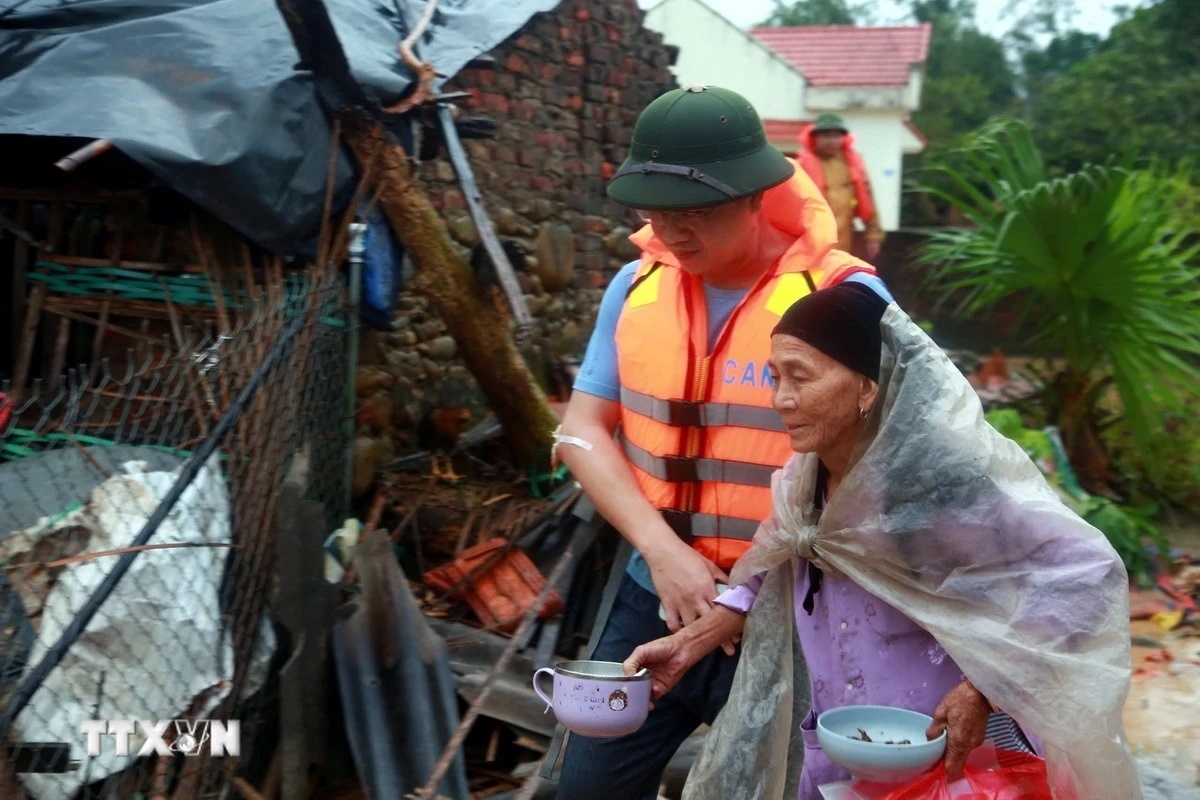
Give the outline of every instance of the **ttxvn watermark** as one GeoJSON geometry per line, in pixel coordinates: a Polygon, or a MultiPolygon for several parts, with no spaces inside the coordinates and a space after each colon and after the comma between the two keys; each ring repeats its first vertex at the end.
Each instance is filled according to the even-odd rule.
{"type": "Polygon", "coordinates": [[[85,720],[80,727],[86,738],[86,755],[93,757],[101,755],[106,737],[111,737],[113,754],[120,756],[137,756],[181,754],[188,756],[196,756],[206,752],[214,757],[240,756],[240,720],[191,720],[176,719],[172,720],[85,720]],[[134,737],[144,740],[136,753],[131,753],[131,741],[134,737]]]}

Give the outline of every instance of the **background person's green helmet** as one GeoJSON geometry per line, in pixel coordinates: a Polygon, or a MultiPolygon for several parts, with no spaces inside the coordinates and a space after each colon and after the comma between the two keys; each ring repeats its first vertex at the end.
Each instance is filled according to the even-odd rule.
{"type": "Polygon", "coordinates": [[[847,134],[848,130],[843,120],[839,115],[832,113],[822,113],[815,119],[812,132],[817,133],[831,131],[836,131],[847,134]]]}
{"type": "Polygon", "coordinates": [[[670,91],[653,101],[641,112],[634,129],[630,154],[607,186],[608,197],[622,205],[635,208],[664,210],[702,208],[717,205],[760,192],[785,181],[795,172],[792,163],[767,141],[761,120],[749,101],[732,91],[712,86],[693,86],[670,91]]]}

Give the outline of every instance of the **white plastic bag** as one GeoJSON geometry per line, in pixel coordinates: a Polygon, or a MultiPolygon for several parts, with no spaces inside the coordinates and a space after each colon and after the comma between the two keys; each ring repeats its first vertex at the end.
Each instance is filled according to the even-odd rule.
{"type": "MultiPolygon", "coordinates": [[[[198,695],[232,678],[234,656],[227,638],[222,641],[218,592],[228,548],[219,546],[141,551],[85,630],[50,674],[15,723],[15,740],[71,743],[73,760],[86,761],[81,724],[86,719],[153,720],[177,718],[198,695]]],[[[14,536],[34,536],[75,525],[91,531],[85,553],[128,547],[179,476],[177,472],[149,472],[144,462],[125,462],[123,471],[95,487],[85,505],[41,532],[41,523],[14,536]]],[[[201,469],[151,539],[152,544],[183,542],[228,544],[231,536],[229,495],[215,454],[201,469]]],[[[117,562],[117,556],[92,559],[66,566],[43,606],[40,631],[28,661],[27,671],[39,662],[117,562]]],[[[70,796],[82,785],[83,769],[60,774],[21,775],[26,790],[34,800],[50,800],[70,796]]],[[[100,756],[91,758],[88,775],[94,781],[128,766],[129,757],[114,755],[112,740],[107,737],[100,756]]],[[[202,717],[228,693],[227,685],[210,693],[196,716],[202,717]]],[[[131,736],[132,753],[143,743],[131,736]]]]}

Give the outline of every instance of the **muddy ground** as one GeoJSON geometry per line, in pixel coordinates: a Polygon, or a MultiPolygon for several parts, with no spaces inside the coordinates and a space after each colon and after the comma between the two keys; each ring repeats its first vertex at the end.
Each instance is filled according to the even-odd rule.
{"type": "MultiPolygon", "coordinates": [[[[1197,721],[1200,717],[1200,625],[1193,614],[1192,622],[1168,631],[1148,619],[1131,621],[1134,675],[1125,713],[1127,733],[1137,756],[1146,800],[1200,800],[1200,736],[1197,732],[1197,721]]],[[[1189,525],[1170,530],[1169,536],[1174,548],[1200,560],[1200,526],[1189,525]]]]}

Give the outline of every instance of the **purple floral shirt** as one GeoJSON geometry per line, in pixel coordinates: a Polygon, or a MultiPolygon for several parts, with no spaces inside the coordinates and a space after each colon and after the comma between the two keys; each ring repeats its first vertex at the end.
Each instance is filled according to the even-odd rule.
{"type": "MultiPolygon", "coordinates": [[[[809,587],[807,560],[796,561],[795,621],[810,677],[812,706],[801,726],[805,744],[805,756],[798,800],[820,800],[819,786],[849,778],[849,774],[826,758],[818,745],[815,727],[816,716],[825,710],[848,705],[885,705],[902,707],[931,715],[945,694],[965,678],[961,670],[931,635],[897,610],[848,579],[835,580],[825,573],[819,590],[814,596],[811,616],[801,607],[809,587]]],[[[758,576],[723,593],[716,602],[744,614],[750,611],[763,580],[758,576]]]]}

